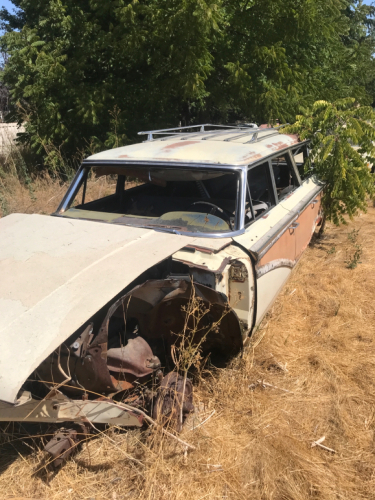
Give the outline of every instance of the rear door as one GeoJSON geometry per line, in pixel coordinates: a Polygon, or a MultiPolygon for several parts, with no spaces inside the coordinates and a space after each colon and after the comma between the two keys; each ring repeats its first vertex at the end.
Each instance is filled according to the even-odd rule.
{"type": "MultiPolygon", "coordinates": [[[[322,191],[321,190],[314,196],[308,197],[298,208],[298,216],[295,221],[296,231],[295,229],[296,243],[296,262],[300,258],[303,252],[308,246],[316,227],[321,218],[321,205],[322,191]]],[[[291,158],[298,176],[304,172],[304,163],[306,160],[308,152],[307,145],[302,146],[291,151],[291,158]]],[[[293,212],[299,202],[298,192],[296,196],[290,198],[286,197],[280,201],[283,207],[290,212],[293,212]]],[[[301,184],[301,192],[305,192],[311,183],[312,178],[306,178],[301,184]]]]}

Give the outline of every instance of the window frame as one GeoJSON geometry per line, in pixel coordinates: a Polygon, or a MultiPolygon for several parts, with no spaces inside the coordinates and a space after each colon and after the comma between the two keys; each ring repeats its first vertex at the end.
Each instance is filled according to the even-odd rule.
{"type": "MultiPolygon", "coordinates": [[[[225,166],[204,164],[199,165],[183,164],[185,165],[163,164],[165,163],[156,164],[151,162],[146,164],[132,164],[136,168],[140,167],[144,169],[163,168],[171,170],[182,167],[191,170],[198,170],[200,169],[217,171],[226,174],[230,173],[236,176],[236,191],[235,214],[234,227],[227,232],[219,233],[193,233],[181,231],[179,234],[188,236],[208,238],[227,238],[244,233],[244,210],[246,197],[247,169],[246,165],[242,166],[234,165],[229,168],[225,166]]],[[[71,207],[82,186],[85,196],[86,194],[85,184],[87,183],[88,175],[91,169],[100,166],[109,166],[113,165],[127,168],[128,164],[123,162],[115,162],[107,161],[105,162],[86,162],[82,163],[61,201],[57,209],[51,215],[60,217],[65,216],[67,212],[71,207]]],[[[118,188],[118,180],[116,186],[116,192],[104,198],[108,199],[116,197],[118,188]]],[[[99,200],[94,200],[87,203],[87,205],[99,200]]],[[[136,189],[143,186],[136,186],[136,189]]]]}
{"type": "MultiPolygon", "coordinates": [[[[292,148],[291,147],[283,151],[276,153],[264,160],[247,166],[246,173],[246,197],[249,193],[250,203],[250,207],[252,218],[247,224],[245,220],[245,229],[246,229],[258,220],[268,214],[271,210],[279,205],[285,198],[280,201],[277,192],[276,184],[273,170],[272,161],[276,158],[283,156],[288,158],[286,161],[292,169],[292,174],[297,185],[294,190],[289,193],[295,192],[302,184],[302,180],[299,173],[298,168],[294,160],[292,153],[292,148]],[[254,216],[254,211],[251,196],[251,191],[248,180],[248,175],[251,170],[267,162],[268,164],[267,174],[269,185],[272,189],[272,193],[275,204],[270,207],[264,212],[257,217],[254,216]]],[[[297,146],[301,148],[301,145],[297,146]]]]}
{"type": "Polygon", "coordinates": [[[305,142],[298,144],[300,145],[295,146],[290,150],[293,161],[301,179],[301,183],[303,181],[294,157],[294,151],[299,150],[301,150],[299,154],[303,153],[303,162],[302,164],[304,169],[304,167],[305,163],[309,156],[309,143],[310,142],[306,141],[305,142]]]}
{"type": "MultiPolygon", "coordinates": [[[[250,212],[251,210],[252,219],[247,224],[245,220],[245,229],[258,220],[266,214],[272,209],[277,206],[278,202],[277,193],[276,189],[275,182],[272,170],[272,163],[271,158],[268,158],[256,164],[247,167],[246,174],[246,198],[249,193],[250,212]],[[251,192],[248,179],[249,172],[253,169],[262,165],[266,165],[267,164],[269,168],[265,167],[266,171],[267,180],[271,195],[273,199],[274,204],[270,206],[267,210],[257,217],[255,217],[252,201],[251,192]]],[[[243,217],[246,217],[245,212],[243,217]]]]}
{"type": "MultiPolygon", "coordinates": [[[[282,153],[282,156],[287,157],[286,162],[291,169],[292,171],[292,177],[294,178],[294,182],[297,184],[294,190],[290,191],[290,193],[292,193],[302,185],[302,181],[296,164],[293,156],[291,152],[291,150],[286,151],[288,152],[282,153]]],[[[275,155],[270,158],[271,168],[271,172],[274,179],[274,175],[272,165],[272,160],[273,160],[280,157],[280,155],[275,155]]],[[[281,202],[280,201],[277,192],[275,178],[274,181],[277,197],[277,204],[281,202]]]]}

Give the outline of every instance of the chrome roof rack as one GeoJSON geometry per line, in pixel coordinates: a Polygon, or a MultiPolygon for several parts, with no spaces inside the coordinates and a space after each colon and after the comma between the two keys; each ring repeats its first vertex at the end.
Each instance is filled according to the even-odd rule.
{"type": "MultiPolygon", "coordinates": [[[[147,131],[142,131],[138,132],[138,135],[147,135],[147,141],[151,141],[154,140],[154,135],[181,135],[183,130],[194,129],[198,128],[200,133],[210,132],[204,128],[208,127],[212,127],[222,129],[246,130],[249,129],[251,130],[258,129],[257,125],[252,123],[236,126],[216,125],[207,123],[207,124],[192,125],[188,126],[181,127],[181,126],[173,128],[147,131]]],[[[196,134],[199,131],[195,131],[196,134]]]]}
{"type": "MultiPolygon", "coordinates": [[[[285,126],[283,125],[271,128],[259,128],[256,124],[252,123],[241,124],[236,126],[230,125],[216,125],[207,123],[207,124],[194,125],[164,129],[138,132],[138,135],[147,135],[147,139],[146,142],[155,140],[154,135],[170,136],[168,137],[178,136],[182,140],[190,139],[192,135],[198,136],[202,133],[211,134],[206,136],[201,140],[208,140],[222,135],[224,136],[229,132],[233,132],[238,131],[239,133],[223,140],[229,142],[241,137],[251,134],[252,136],[250,141],[243,143],[246,144],[252,142],[258,142],[272,135],[277,135],[280,127],[285,126]],[[213,130],[206,130],[207,127],[213,128],[213,130]],[[261,134],[266,134],[265,137],[258,136],[261,134]]],[[[166,140],[169,138],[165,136],[162,140],[166,140]]]]}

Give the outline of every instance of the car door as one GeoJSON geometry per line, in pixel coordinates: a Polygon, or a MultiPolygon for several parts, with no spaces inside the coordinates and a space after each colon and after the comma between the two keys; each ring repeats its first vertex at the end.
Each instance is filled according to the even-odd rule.
{"type": "Polygon", "coordinates": [[[293,215],[279,203],[279,197],[283,187],[285,197],[299,187],[300,183],[297,177],[285,187],[281,186],[283,177],[285,184],[287,177],[282,170],[281,166],[291,167],[290,157],[287,155],[287,160],[283,157],[283,165],[279,164],[275,167],[270,160],[249,168],[247,194],[245,213],[245,233],[235,238],[236,242],[245,248],[253,256],[257,283],[256,314],[255,325],[259,323],[277,296],[280,290],[288,278],[296,260],[296,239],[297,217],[293,215]],[[277,172],[278,177],[274,179],[277,172]]]}
{"type": "MultiPolygon", "coordinates": [[[[310,195],[301,197],[298,192],[294,197],[286,198],[280,201],[283,207],[288,211],[293,212],[298,204],[298,216],[295,222],[296,228],[295,232],[296,252],[296,262],[300,258],[302,254],[309,244],[309,243],[317,225],[320,221],[322,216],[322,208],[321,204],[322,198],[322,186],[317,183],[317,189],[313,190],[310,195]]],[[[303,172],[303,165],[308,153],[306,145],[291,151],[292,163],[294,163],[296,172],[303,172]]],[[[306,178],[301,184],[301,194],[306,192],[310,193],[309,187],[312,185],[312,178],[306,178]]]]}
{"type": "Polygon", "coordinates": [[[233,239],[253,256],[256,279],[256,316],[255,325],[259,324],[279,293],[304,250],[310,242],[313,231],[320,218],[322,185],[313,176],[302,181],[297,166],[289,149],[258,165],[249,167],[248,182],[248,192],[245,210],[245,233],[233,239]]]}

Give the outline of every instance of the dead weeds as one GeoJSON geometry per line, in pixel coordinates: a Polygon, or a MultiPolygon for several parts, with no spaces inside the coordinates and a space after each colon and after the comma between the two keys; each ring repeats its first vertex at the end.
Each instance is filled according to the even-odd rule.
{"type": "MultiPolygon", "coordinates": [[[[40,176],[35,178],[29,184],[22,182],[14,175],[8,175],[5,177],[0,177],[0,217],[13,213],[27,213],[50,214],[56,210],[69,186],[70,182],[62,182],[56,179],[53,179],[46,174],[44,177],[40,176]]],[[[98,178],[93,177],[88,180],[85,201],[89,202],[104,196],[111,194],[115,191],[115,185],[110,177],[103,176],[98,178]]],[[[81,203],[82,192],[79,192],[73,205],[81,203]]],[[[128,188],[138,184],[137,182],[129,183],[128,188]]]]}
{"type": "MultiPolygon", "coordinates": [[[[308,248],[271,312],[254,336],[250,347],[226,369],[207,368],[195,389],[195,404],[200,405],[211,418],[194,430],[185,429],[180,437],[195,446],[197,450],[184,454],[184,447],[158,432],[123,431],[114,429],[84,444],[82,450],[55,475],[44,479],[35,474],[43,454],[17,444],[2,450],[0,484],[1,498],[58,499],[123,499],[188,500],[219,499],[299,500],[306,499],[375,499],[375,458],[374,439],[375,415],[375,209],[369,206],[369,212],[341,229],[328,225],[326,236],[308,248]],[[346,261],[352,242],[347,235],[357,230],[356,244],[361,245],[361,259],[354,268],[348,268],[346,261]],[[311,445],[324,436],[330,451],[311,445]]],[[[52,185],[45,193],[46,205],[34,205],[34,209],[48,212],[54,196],[58,199],[57,187],[52,185]]],[[[29,201],[17,200],[19,210],[27,211],[29,201]]]]}

